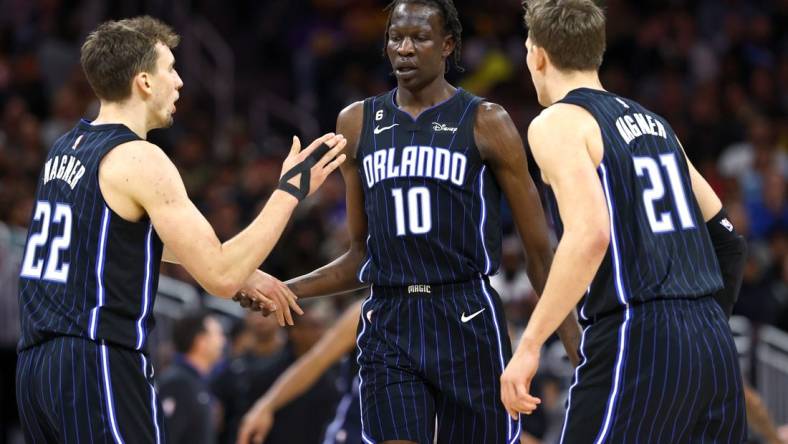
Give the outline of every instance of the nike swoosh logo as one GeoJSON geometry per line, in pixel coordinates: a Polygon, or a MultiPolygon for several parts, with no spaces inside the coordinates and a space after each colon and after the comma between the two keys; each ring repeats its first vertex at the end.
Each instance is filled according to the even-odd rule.
{"type": "Polygon", "coordinates": [[[396,123],[389,126],[383,127],[376,126],[373,131],[375,135],[377,135],[381,133],[394,127],[399,125],[400,124],[396,123]]]}
{"type": "Polygon", "coordinates": [[[482,313],[485,309],[486,308],[483,308],[478,311],[469,315],[466,316],[464,312],[462,313],[461,318],[461,322],[466,323],[478,315],[482,313]]]}

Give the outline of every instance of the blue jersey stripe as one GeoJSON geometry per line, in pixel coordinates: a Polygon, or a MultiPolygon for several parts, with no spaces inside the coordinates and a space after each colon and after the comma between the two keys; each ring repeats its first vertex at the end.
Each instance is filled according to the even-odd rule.
{"type": "Polygon", "coordinates": [[[107,411],[109,416],[112,433],[113,438],[117,444],[123,444],[124,442],[120,434],[118,427],[115,409],[110,372],[109,361],[107,346],[103,342],[100,346],[101,361],[101,365],[103,376],[104,388],[106,399],[107,411]]]}
{"type": "MultiPolygon", "coordinates": [[[[161,444],[161,433],[160,428],[158,422],[158,416],[157,407],[158,403],[157,399],[156,390],[152,384],[148,383],[148,388],[149,386],[151,396],[150,400],[152,415],[152,420],[154,427],[156,438],[156,444],[161,444]]],[[[144,354],[140,353],[142,364],[142,373],[146,378],[152,377],[152,375],[148,375],[148,364],[144,354]]]]}
{"type": "Polygon", "coordinates": [[[104,305],[104,288],[103,275],[105,254],[108,228],[110,217],[109,209],[105,205],[103,212],[100,235],[99,237],[98,256],[96,262],[96,280],[97,284],[96,297],[96,305],[91,312],[90,328],[89,333],[90,338],[95,340],[100,308],[104,305]]]}
{"type": "Polygon", "coordinates": [[[607,401],[606,411],[603,422],[603,425],[594,443],[604,443],[610,426],[613,420],[613,414],[618,395],[620,388],[620,381],[622,377],[622,366],[626,356],[628,328],[630,321],[630,310],[621,277],[621,261],[619,255],[618,243],[616,233],[614,208],[614,204],[607,178],[607,173],[603,162],[600,166],[600,170],[605,193],[610,221],[610,233],[613,256],[614,270],[616,281],[616,287],[619,299],[625,307],[625,318],[619,329],[619,346],[615,365],[613,386],[607,401]]]}
{"type": "MultiPolygon", "coordinates": [[[[367,314],[366,308],[372,300],[374,293],[374,285],[370,289],[370,296],[362,303],[361,312],[361,329],[356,340],[356,346],[358,350],[357,363],[361,366],[361,359],[363,352],[363,350],[359,344],[367,329],[366,312],[367,314]]],[[[364,393],[364,382],[363,377],[359,373],[359,399],[360,411],[363,417],[364,411],[363,407],[364,403],[363,395],[364,393]]],[[[368,437],[364,429],[364,420],[360,423],[362,424],[361,431],[364,442],[368,444],[374,444],[374,440],[368,437]]]]}
{"type": "Polygon", "coordinates": [[[491,269],[491,263],[485,243],[485,225],[487,212],[486,207],[486,201],[484,193],[484,177],[486,169],[486,165],[481,168],[479,176],[479,195],[481,207],[481,211],[479,227],[479,238],[480,238],[485,259],[484,274],[489,276],[491,269]]]}
{"type": "Polygon", "coordinates": [[[151,237],[153,229],[152,224],[149,224],[148,231],[146,236],[145,259],[145,271],[144,269],[145,278],[143,286],[142,303],[141,315],[137,321],[137,342],[136,349],[139,350],[143,347],[145,340],[144,322],[145,322],[148,314],[151,294],[151,276],[153,272],[152,255],[152,242],[151,237]]]}

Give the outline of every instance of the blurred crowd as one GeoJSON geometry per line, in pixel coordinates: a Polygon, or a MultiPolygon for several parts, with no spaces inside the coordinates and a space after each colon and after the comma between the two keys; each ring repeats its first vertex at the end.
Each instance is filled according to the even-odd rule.
{"type": "MultiPolygon", "coordinates": [[[[198,1],[0,0],[0,331],[2,428],[14,414],[7,398],[13,392],[13,351],[18,335],[16,279],[37,180],[46,152],[54,140],[81,118],[94,118],[98,105],[79,67],[79,46],[87,33],[102,20],[149,13],[171,24],[185,39],[176,52],[176,67],[185,81],[173,128],[154,131],[149,137],[169,154],[181,172],[190,196],[224,241],[248,223],[277,184],[280,164],[293,133],[304,141],[333,129],[337,113],[349,103],[389,90],[395,82],[382,51],[386,19],[385,0],[241,0],[228,7],[226,2],[198,1]],[[210,50],[219,47],[233,56],[214,63],[215,76],[206,76],[210,50]],[[231,103],[227,114],[213,111],[231,103]]],[[[741,296],[735,311],[757,325],[772,324],[788,332],[788,200],[786,196],[788,161],[788,0],[604,0],[608,17],[608,47],[601,74],[605,88],[634,99],[667,118],[677,132],[691,160],[721,196],[736,228],[749,240],[749,256],[741,296]]],[[[540,109],[524,64],[524,31],[519,0],[474,1],[455,0],[464,27],[461,66],[453,66],[447,77],[456,84],[507,108],[522,134],[540,109]]],[[[310,348],[354,295],[325,302],[297,321],[299,326],[284,331],[261,319],[224,322],[229,339],[221,365],[226,379],[209,396],[225,397],[225,431],[287,365],[310,348]]],[[[261,268],[283,280],[311,270],[342,254],[347,246],[343,180],[335,173],[317,195],[299,207],[281,242],[261,268]]],[[[524,257],[510,218],[504,216],[503,264],[492,282],[504,299],[513,335],[524,326],[536,299],[524,270],[524,257]]],[[[546,408],[530,424],[531,434],[550,443],[561,421],[561,396],[568,374],[559,352],[550,353],[541,380],[546,408]]],[[[344,376],[337,369],[293,415],[294,420],[306,412],[325,425],[332,417],[315,406],[332,405],[341,396],[333,381],[344,376]]],[[[163,273],[196,286],[193,280],[178,266],[163,265],[163,273]]],[[[316,435],[297,442],[316,442],[316,435]]],[[[177,362],[177,358],[167,357],[161,363],[177,362]]]]}

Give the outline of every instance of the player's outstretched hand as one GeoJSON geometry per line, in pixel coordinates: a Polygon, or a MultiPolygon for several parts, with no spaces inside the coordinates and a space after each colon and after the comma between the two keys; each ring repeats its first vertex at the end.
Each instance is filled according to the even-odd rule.
{"type": "Polygon", "coordinates": [[[538,367],[540,352],[538,348],[529,349],[523,350],[518,349],[506,367],[500,379],[501,383],[501,399],[507,411],[513,419],[519,420],[519,413],[531,414],[542,401],[538,398],[533,396],[529,393],[530,385],[538,367]]]}
{"type": "Polygon", "coordinates": [[[263,443],[273,425],[274,419],[274,413],[272,408],[265,402],[260,400],[244,415],[237,436],[237,444],[259,444],[263,443]]]}
{"type": "Polygon", "coordinates": [[[272,276],[257,269],[246,281],[239,293],[235,295],[233,299],[239,302],[242,307],[257,311],[262,311],[264,316],[276,312],[278,323],[282,326],[294,324],[291,310],[303,316],[303,311],[297,303],[297,297],[284,283],[272,276]]]}
{"type": "Polygon", "coordinates": [[[328,133],[315,140],[302,151],[299,138],[295,136],[288,156],[283,163],[282,171],[279,188],[289,193],[300,200],[314,193],[331,173],[343,163],[346,158],[345,154],[340,154],[346,145],[346,140],[342,134],[328,133]]]}

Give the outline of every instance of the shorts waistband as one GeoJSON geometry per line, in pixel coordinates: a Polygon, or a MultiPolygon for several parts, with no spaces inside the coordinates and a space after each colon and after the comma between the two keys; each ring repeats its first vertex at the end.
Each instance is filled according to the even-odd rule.
{"type": "MultiPolygon", "coordinates": [[[[630,301],[628,305],[631,310],[635,313],[647,308],[662,307],[670,307],[682,309],[686,308],[690,308],[690,304],[697,304],[706,305],[710,303],[717,304],[711,295],[705,295],[701,296],[694,296],[665,298],[651,299],[643,301],[639,300],[630,301]]],[[[621,306],[616,309],[604,312],[596,315],[590,316],[586,319],[579,319],[581,325],[589,325],[594,323],[601,319],[611,316],[622,315],[627,307],[621,306]]]]}
{"type": "Polygon", "coordinates": [[[445,283],[427,283],[425,284],[417,283],[401,286],[384,286],[372,285],[372,291],[374,296],[389,297],[434,297],[449,296],[453,294],[481,289],[483,284],[488,291],[492,291],[492,287],[489,284],[489,276],[483,275],[465,281],[445,283]]]}

